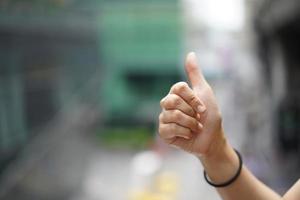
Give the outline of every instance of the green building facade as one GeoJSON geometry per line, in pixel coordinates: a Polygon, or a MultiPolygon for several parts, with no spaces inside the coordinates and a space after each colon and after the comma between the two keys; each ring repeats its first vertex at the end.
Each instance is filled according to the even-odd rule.
{"type": "Polygon", "coordinates": [[[155,112],[158,108],[158,100],[165,94],[172,83],[178,80],[180,75],[179,65],[182,46],[182,32],[180,7],[177,1],[109,1],[103,4],[99,17],[100,27],[100,45],[105,77],[103,88],[103,99],[105,115],[109,121],[130,120],[138,120],[146,122],[153,122],[155,112]]]}
{"type": "Polygon", "coordinates": [[[34,136],[33,132],[36,127],[42,126],[63,108],[69,105],[74,99],[89,103],[96,104],[105,122],[110,124],[115,122],[132,121],[139,123],[155,123],[154,115],[159,108],[158,101],[168,90],[171,84],[179,79],[180,75],[182,35],[181,18],[179,3],[175,0],[147,1],[99,1],[95,0],[83,1],[45,1],[11,1],[0,9],[0,58],[0,153],[2,158],[24,145],[34,136]]]}

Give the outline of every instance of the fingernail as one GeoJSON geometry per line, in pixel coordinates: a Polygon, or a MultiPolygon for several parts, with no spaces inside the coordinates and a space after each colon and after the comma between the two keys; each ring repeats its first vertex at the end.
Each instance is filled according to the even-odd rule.
{"type": "Polygon", "coordinates": [[[206,107],[204,105],[200,105],[197,107],[197,111],[200,113],[202,113],[206,111],[206,107]]]}
{"type": "Polygon", "coordinates": [[[196,115],[196,118],[199,122],[201,120],[201,116],[198,112],[196,115]]]}
{"type": "Polygon", "coordinates": [[[198,129],[201,130],[203,129],[203,125],[200,123],[198,123],[198,129]]]}
{"type": "Polygon", "coordinates": [[[188,53],[188,56],[186,56],[194,61],[196,58],[196,53],[195,52],[192,52],[188,53]]]}
{"type": "Polygon", "coordinates": [[[189,140],[191,138],[188,136],[182,136],[186,139],[189,140]]]}

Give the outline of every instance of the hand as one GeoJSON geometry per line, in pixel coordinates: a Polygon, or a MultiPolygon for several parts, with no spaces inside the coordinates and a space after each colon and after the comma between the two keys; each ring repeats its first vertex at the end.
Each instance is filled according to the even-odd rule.
{"type": "Polygon", "coordinates": [[[221,117],[213,91],[205,79],[199,67],[198,66],[195,53],[189,53],[187,57],[185,67],[188,78],[192,86],[192,90],[186,82],[179,82],[172,86],[168,95],[162,99],[160,103],[162,108],[162,111],[159,117],[159,132],[162,139],[167,143],[173,145],[198,156],[204,156],[210,154],[224,139],[222,128],[222,122],[221,117]]]}

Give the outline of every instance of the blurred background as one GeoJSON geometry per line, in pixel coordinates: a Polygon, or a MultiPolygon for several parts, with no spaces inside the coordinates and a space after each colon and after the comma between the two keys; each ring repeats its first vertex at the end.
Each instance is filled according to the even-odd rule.
{"type": "Polygon", "coordinates": [[[178,81],[186,80],[183,68],[184,59],[187,52],[192,51],[196,52],[205,75],[215,91],[223,114],[225,131],[232,145],[243,153],[246,164],[258,178],[281,194],[299,178],[300,152],[300,137],[299,70],[300,3],[295,0],[138,0],[26,0],[0,0],[0,200],[179,200],[220,199],[214,190],[205,183],[202,176],[202,168],[198,160],[192,156],[164,145],[157,136],[157,125],[160,99],[166,95],[171,85],[178,81]]]}

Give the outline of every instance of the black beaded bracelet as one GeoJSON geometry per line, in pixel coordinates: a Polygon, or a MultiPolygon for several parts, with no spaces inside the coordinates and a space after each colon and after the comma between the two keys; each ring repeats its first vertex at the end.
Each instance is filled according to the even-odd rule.
{"type": "Polygon", "coordinates": [[[239,161],[239,167],[236,173],[232,178],[227,181],[223,183],[217,184],[211,182],[207,176],[207,174],[205,170],[204,171],[204,177],[207,183],[212,186],[215,187],[219,187],[217,188],[224,187],[225,187],[233,183],[239,176],[241,172],[243,164],[243,161],[240,153],[235,149],[234,149],[238,157],[239,161]]]}

